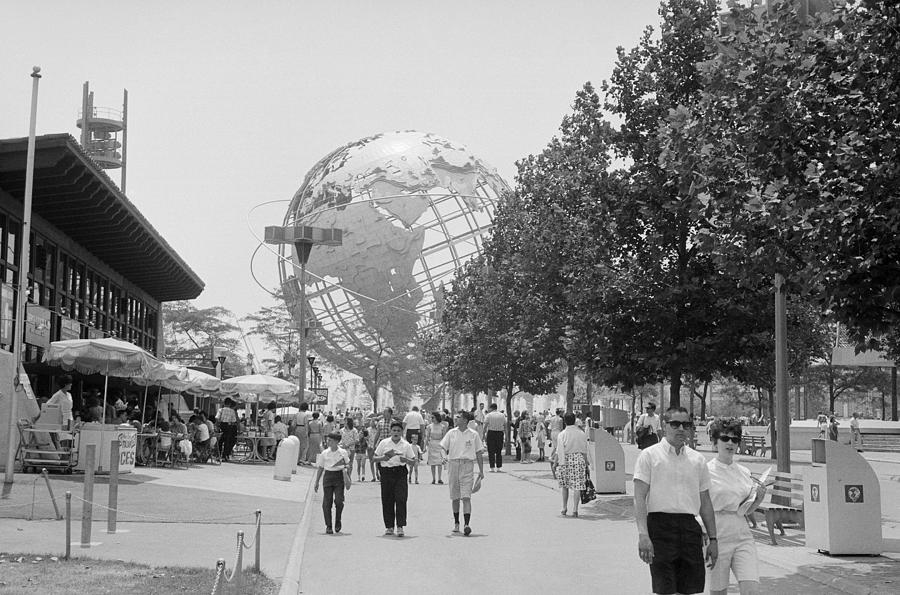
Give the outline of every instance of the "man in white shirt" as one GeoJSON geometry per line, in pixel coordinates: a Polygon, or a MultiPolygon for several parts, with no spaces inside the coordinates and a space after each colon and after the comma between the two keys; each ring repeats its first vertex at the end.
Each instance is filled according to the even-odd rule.
{"type": "Polygon", "coordinates": [[[476,431],[481,435],[483,434],[484,430],[483,431],[486,414],[484,407],[484,402],[478,404],[478,407],[474,414],[474,419],[477,424],[477,428],[476,431]]]}
{"type": "Polygon", "coordinates": [[[464,516],[464,535],[468,537],[471,533],[470,523],[471,513],[471,497],[473,490],[474,466],[476,460],[479,468],[478,477],[479,481],[484,478],[483,467],[483,448],[481,438],[477,432],[468,427],[469,422],[473,420],[473,413],[461,409],[455,419],[456,427],[448,432],[441,441],[441,446],[445,453],[448,460],[448,475],[454,522],[453,533],[460,533],[459,520],[460,500],[462,500],[464,516]]]}
{"type": "Polygon", "coordinates": [[[397,528],[397,537],[403,537],[407,519],[407,504],[408,496],[407,473],[407,465],[416,461],[416,456],[412,446],[402,438],[403,427],[401,422],[395,421],[390,424],[390,436],[380,441],[375,450],[374,461],[378,462],[380,467],[381,487],[381,497],[385,530],[385,535],[393,535],[395,524],[397,528]]]}
{"type": "Polygon", "coordinates": [[[402,422],[406,441],[412,443],[411,435],[415,434],[419,436],[418,441],[419,444],[423,444],[423,437],[421,433],[422,429],[425,425],[424,419],[420,413],[417,406],[413,406],[411,410],[405,416],[402,422]]]}
{"type": "Polygon", "coordinates": [[[659,442],[660,419],[656,412],[656,404],[650,401],[645,408],[646,412],[639,417],[635,426],[635,431],[637,438],[637,445],[642,450],[659,442]]]}
{"type": "Polygon", "coordinates": [[[309,411],[309,404],[303,401],[299,406],[299,410],[292,425],[293,433],[299,440],[298,465],[306,465],[308,456],[310,442],[309,441],[309,433],[307,424],[313,415],[309,411]]]}
{"type": "Polygon", "coordinates": [[[73,420],[73,401],[70,392],[72,385],[72,378],[68,375],[63,375],[58,378],[57,383],[60,389],[47,401],[46,405],[58,405],[60,409],[61,422],[64,429],[71,429],[71,423],[73,420]]]}
{"type": "Polygon", "coordinates": [[[634,510],[639,535],[638,542],[640,558],[650,565],[653,592],[657,594],[690,594],[703,592],[705,587],[705,573],[703,551],[703,535],[695,517],[699,514],[709,536],[706,558],[711,569],[715,564],[718,554],[717,534],[713,507],[709,496],[710,476],[705,457],[685,444],[694,430],[688,411],[682,407],[671,407],[666,411],[665,437],[662,441],[643,450],[638,457],[634,472],[634,510]]]}
{"type": "Polygon", "coordinates": [[[504,433],[507,421],[506,416],[498,411],[496,403],[492,403],[489,408],[489,412],[485,418],[483,437],[487,447],[490,470],[492,472],[502,472],[502,450],[504,439],[504,433]]]}
{"type": "Polygon", "coordinates": [[[340,533],[342,529],[341,517],[344,505],[345,471],[350,466],[350,456],[346,450],[338,446],[342,436],[338,433],[328,433],[327,438],[328,448],[317,455],[316,460],[317,473],[314,485],[314,491],[318,491],[320,479],[324,476],[323,484],[323,510],[326,527],[326,534],[340,533]],[[332,527],[332,505],[334,509],[334,524],[332,527]]]}

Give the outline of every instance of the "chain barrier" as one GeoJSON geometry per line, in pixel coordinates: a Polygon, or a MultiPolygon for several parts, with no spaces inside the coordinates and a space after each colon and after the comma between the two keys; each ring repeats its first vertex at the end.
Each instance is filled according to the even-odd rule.
{"type": "MultiPolygon", "coordinates": [[[[112,508],[92,501],[90,505],[106,510],[115,511],[117,514],[126,515],[147,519],[151,522],[194,524],[206,524],[219,523],[225,521],[231,521],[245,518],[249,516],[247,513],[226,517],[221,517],[201,519],[190,518],[186,520],[152,516],[131,512],[116,508],[112,508]]],[[[82,502],[89,503],[82,498],[73,495],[73,498],[82,502]]],[[[128,521],[126,518],[125,522],[138,522],[136,521],[128,521]]]]}
{"type": "Polygon", "coordinates": [[[0,505],[0,510],[31,506],[44,503],[51,502],[51,499],[47,498],[46,499],[34,500],[29,502],[25,502],[18,504],[12,504],[0,505]]]}
{"type": "Polygon", "coordinates": [[[260,511],[255,511],[256,519],[255,526],[254,528],[255,532],[254,539],[251,543],[247,544],[246,543],[242,546],[246,549],[249,549],[254,546],[256,542],[256,538],[258,537],[261,523],[261,516],[260,511]]]}
{"type": "Polygon", "coordinates": [[[212,591],[210,595],[219,595],[219,591],[220,583],[222,577],[225,569],[225,560],[222,558],[218,558],[216,565],[216,574],[212,591]]]}

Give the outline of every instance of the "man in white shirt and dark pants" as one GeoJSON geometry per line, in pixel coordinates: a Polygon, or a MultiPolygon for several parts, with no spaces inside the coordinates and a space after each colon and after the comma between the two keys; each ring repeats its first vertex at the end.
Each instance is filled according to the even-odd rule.
{"type": "Polygon", "coordinates": [[[670,407],[665,414],[665,437],[662,441],[643,450],[637,460],[634,473],[634,508],[638,534],[639,557],[650,566],[653,592],[657,594],[690,594],[703,592],[705,587],[705,574],[703,548],[704,536],[694,516],[700,515],[709,537],[706,558],[710,568],[714,567],[718,554],[717,537],[714,512],[709,493],[711,481],[705,457],[685,444],[694,430],[688,411],[682,407],[670,407]]]}
{"type": "Polygon", "coordinates": [[[421,431],[425,423],[424,419],[420,413],[418,407],[413,406],[411,410],[404,416],[403,423],[404,432],[406,441],[412,443],[411,435],[415,434],[419,436],[418,442],[421,446],[423,443],[423,436],[421,435],[421,431]]]}
{"type": "Polygon", "coordinates": [[[341,439],[340,433],[330,433],[326,436],[329,448],[318,454],[316,459],[317,473],[314,485],[314,491],[318,491],[320,479],[324,476],[323,485],[324,490],[323,499],[323,509],[326,527],[326,534],[340,533],[342,529],[342,512],[344,507],[345,473],[350,463],[350,456],[346,450],[338,446],[341,439]],[[334,508],[334,525],[332,525],[332,504],[334,508]]]}
{"type": "Polygon", "coordinates": [[[501,472],[502,468],[502,450],[506,425],[506,416],[498,411],[496,403],[492,403],[489,407],[489,412],[485,418],[484,431],[484,436],[488,453],[489,464],[491,472],[501,472]]]}
{"type": "Polygon", "coordinates": [[[474,465],[477,460],[479,470],[478,475],[479,480],[483,479],[483,446],[478,432],[468,427],[469,422],[473,420],[474,416],[471,412],[461,410],[455,419],[456,427],[448,432],[441,441],[441,447],[445,451],[448,461],[448,475],[454,522],[453,533],[459,533],[459,518],[460,500],[462,500],[464,516],[464,535],[468,537],[471,533],[470,523],[471,513],[471,496],[473,491],[474,475],[474,465]]]}
{"type": "Polygon", "coordinates": [[[396,524],[398,537],[403,537],[407,519],[407,504],[408,496],[407,473],[407,465],[416,461],[416,456],[412,446],[402,438],[403,426],[399,421],[393,421],[390,426],[390,436],[380,441],[375,450],[374,459],[380,466],[382,510],[385,527],[385,535],[393,535],[396,524]]]}

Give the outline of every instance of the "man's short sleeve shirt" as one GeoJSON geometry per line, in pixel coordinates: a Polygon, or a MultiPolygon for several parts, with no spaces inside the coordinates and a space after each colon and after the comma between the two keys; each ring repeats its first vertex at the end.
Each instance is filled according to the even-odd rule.
{"type": "Polygon", "coordinates": [[[462,459],[475,460],[477,453],[483,452],[483,448],[481,438],[477,432],[469,428],[464,431],[454,428],[448,432],[441,441],[442,448],[447,451],[449,460],[462,459]]]}
{"type": "Polygon", "coordinates": [[[639,480],[649,485],[648,512],[676,513],[698,515],[700,510],[700,493],[710,489],[710,476],[705,457],[696,451],[685,445],[679,455],[665,438],[658,443],[641,451],[635,465],[634,480],[639,480]]]}

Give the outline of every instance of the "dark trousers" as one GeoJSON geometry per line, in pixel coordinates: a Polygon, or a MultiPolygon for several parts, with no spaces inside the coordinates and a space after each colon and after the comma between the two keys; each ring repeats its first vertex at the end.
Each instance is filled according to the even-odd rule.
{"type": "Polygon", "coordinates": [[[231,457],[237,438],[238,428],[236,423],[221,423],[222,431],[222,456],[227,459],[231,457]]]}
{"type": "Polygon", "coordinates": [[[380,467],[381,477],[381,495],[384,524],[386,528],[402,527],[406,526],[408,492],[407,477],[407,467],[403,465],[396,467],[380,467]]]}
{"type": "Polygon", "coordinates": [[[502,468],[502,457],[503,435],[503,431],[494,431],[488,430],[486,439],[489,463],[490,468],[502,468]]]}
{"type": "Polygon", "coordinates": [[[344,493],[345,487],[343,473],[342,471],[325,471],[323,479],[323,510],[326,527],[332,529],[332,521],[331,510],[333,505],[335,511],[334,518],[334,527],[341,528],[341,517],[344,504],[344,493]]]}

